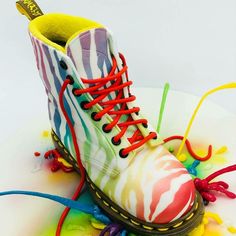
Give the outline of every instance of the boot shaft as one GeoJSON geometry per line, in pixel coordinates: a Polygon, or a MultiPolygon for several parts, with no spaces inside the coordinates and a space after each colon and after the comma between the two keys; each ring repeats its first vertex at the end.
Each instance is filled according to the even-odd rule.
{"type": "MultiPolygon", "coordinates": [[[[74,89],[84,89],[90,87],[83,83],[81,79],[83,77],[90,79],[107,76],[112,66],[111,54],[117,62],[117,71],[122,69],[122,62],[115,48],[111,34],[104,28],[100,25],[91,21],[80,18],[71,17],[80,25],[87,25],[77,33],[70,32],[71,36],[66,38],[63,29],[61,35],[56,30],[47,32],[45,29],[40,33],[41,24],[49,23],[48,28],[57,23],[58,26],[52,28],[64,27],[58,23],[69,19],[66,25],[70,22],[71,16],[49,14],[40,17],[31,22],[30,27],[30,35],[36,58],[38,68],[48,96],[48,102],[49,116],[52,128],[56,134],[73,155],[75,153],[69,128],[59,105],[59,94],[63,83],[67,77],[73,78],[73,84],[68,87],[64,97],[64,103],[67,112],[76,132],[81,152],[82,161],[88,171],[95,168],[107,175],[115,176],[127,168],[135,155],[136,150],[130,152],[127,158],[120,158],[118,154],[121,150],[129,146],[130,143],[126,135],[122,137],[119,146],[113,145],[112,140],[120,131],[120,127],[115,126],[110,133],[105,133],[103,129],[104,125],[113,122],[112,115],[105,114],[98,123],[91,118],[93,113],[101,111],[103,108],[97,104],[92,109],[86,110],[80,107],[83,102],[91,101],[95,98],[88,93],[78,96],[74,94],[74,89]],[[54,37],[54,41],[48,41],[54,37]]],[[[104,101],[115,99],[117,93],[112,91],[104,101]]],[[[150,125],[148,129],[141,126],[140,129],[144,135],[151,133],[150,125]]],[[[151,145],[156,146],[161,143],[161,140],[150,140],[151,145]]],[[[128,78],[125,73],[121,76],[125,83],[128,78]]],[[[124,95],[129,96],[129,89],[124,89],[124,95]]],[[[142,115],[131,114],[135,120],[142,115]]],[[[106,83],[103,88],[108,88],[109,83],[106,83]]],[[[134,127],[129,132],[134,133],[134,127]]],[[[129,106],[136,106],[130,102],[129,106]]]]}

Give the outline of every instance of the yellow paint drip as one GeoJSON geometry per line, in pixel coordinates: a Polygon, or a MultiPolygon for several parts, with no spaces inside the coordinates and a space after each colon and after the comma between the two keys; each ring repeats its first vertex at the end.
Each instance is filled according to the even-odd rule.
{"type": "Polygon", "coordinates": [[[91,223],[91,224],[95,229],[102,230],[106,227],[106,225],[100,222],[92,220],[91,223]]]}
{"type": "Polygon", "coordinates": [[[42,137],[47,138],[49,137],[49,131],[46,130],[42,132],[42,137]]]}
{"type": "MultiPolygon", "coordinates": [[[[203,219],[201,224],[197,227],[190,233],[189,234],[188,236],[202,236],[206,235],[210,236],[209,233],[206,232],[206,228],[205,227],[209,222],[209,218],[210,218],[216,221],[216,223],[220,224],[224,223],[223,222],[219,215],[215,213],[210,212],[206,212],[204,215],[203,219]]],[[[220,236],[221,234],[217,232],[214,232],[214,234],[210,234],[215,236],[217,235],[220,236]]]]}
{"type": "Polygon", "coordinates": [[[205,230],[205,232],[203,236],[225,236],[222,234],[223,233],[216,230],[212,230],[208,231],[210,230],[205,230]]]}
{"type": "Polygon", "coordinates": [[[187,155],[185,154],[181,154],[177,157],[180,162],[183,162],[187,160],[187,155]]]}
{"type": "Polygon", "coordinates": [[[201,224],[197,227],[190,233],[189,234],[188,236],[203,236],[204,232],[205,232],[205,228],[204,224],[201,224]]]}
{"type": "Polygon", "coordinates": [[[206,211],[205,216],[208,218],[210,218],[214,220],[219,224],[222,224],[223,222],[221,218],[217,213],[207,212],[206,211]]]}
{"type": "Polygon", "coordinates": [[[204,225],[206,225],[210,222],[209,221],[207,217],[204,217],[202,222],[203,222],[204,225]]]}
{"type": "Polygon", "coordinates": [[[216,154],[222,154],[228,151],[228,150],[227,146],[223,146],[214,153],[216,154]]]}
{"type": "Polygon", "coordinates": [[[198,156],[205,156],[206,154],[206,150],[200,149],[199,149],[195,151],[198,156]]]}
{"type": "Polygon", "coordinates": [[[192,127],[193,123],[200,108],[207,97],[212,94],[219,91],[227,89],[235,89],[236,87],[236,82],[232,82],[232,83],[225,84],[221,86],[220,86],[208,91],[203,95],[195,109],[190,120],[184,135],[184,139],[183,139],[181,144],[177,153],[177,158],[180,155],[184,147],[186,141],[188,137],[190,131],[192,127]]]}
{"type": "Polygon", "coordinates": [[[215,157],[217,156],[213,156],[213,162],[214,164],[218,164],[222,165],[228,162],[228,161],[225,157],[221,156],[215,157]]]}
{"type": "Polygon", "coordinates": [[[233,234],[236,234],[236,228],[233,226],[229,226],[228,229],[229,232],[233,234]]]}
{"type": "Polygon", "coordinates": [[[59,159],[58,157],[58,162],[62,163],[65,167],[69,167],[69,168],[74,166],[70,165],[67,161],[64,161],[66,160],[60,157],[59,159]]]}

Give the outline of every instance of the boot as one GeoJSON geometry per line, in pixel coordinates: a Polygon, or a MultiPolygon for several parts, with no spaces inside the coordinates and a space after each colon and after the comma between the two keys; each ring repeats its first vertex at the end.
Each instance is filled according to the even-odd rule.
{"type": "Polygon", "coordinates": [[[170,153],[164,148],[162,139],[142,115],[139,108],[135,103],[135,97],[131,92],[132,81],[128,77],[127,65],[124,56],[117,51],[112,35],[103,25],[87,19],[61,14],[47,14],[34,18],[29,25],[29,32],[36,58],[37,66],[48,96],[48,103],[49,117],[52,128],[52,137],[58,151],[79,172],[85,172],[87,185],[96,203],[115,221],[125,226],[127,230],[142,235],[185,235],[192,230],[201,222],[203,214],[203,205],[202,200],[195,188],[192,178],[182,164],[170,153]]]}

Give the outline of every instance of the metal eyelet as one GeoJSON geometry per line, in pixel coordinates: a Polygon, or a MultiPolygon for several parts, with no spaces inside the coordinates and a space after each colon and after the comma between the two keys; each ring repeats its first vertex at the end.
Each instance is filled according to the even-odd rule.
{"type": "Polygon", "coordinates": [[[67,75],[66,78],[66,79],[70,80],[70,84],[73,85],[74,84],[74,80],[72,76],[71,75],[67,75]]]}
{"type": "Polygon", "coordinates": [[[60,67],[64,70],[67,70],[68,68],[68,67],[64,60],[60,60],[59,65],[60,63],[60,67]]]}
{"type": "Polygon", "coordinates": [[[81,95],[82,94],[78,94],[74,93],[78,90],[77,88],[73,88],[72,91],[73,95],[77,97],[80,97],[81,95]]]}
{"type": "Polygon", "coordinates": [[[148,124],[146,123],[142,123],[142,124],[144,128],[148,128],[148,124]]]}
{"type": "Polygon", "coordinates": [[[108,124],[104,124],[102,127],[103,132],[108,133],[109,133],[113,130],[112,129],[106,130],[106,128],[108,124]]]}
{"type": "Polygon", "coordinates": [[[149,134],[155,133],[156,135],[156,136],[152,138],[154,140],[156,140],[158,136],[157,136],[158,135],[154,132],[150,132],[149,134]]]}
{"type": "MultiPolygon", "coordinates": [[[[135,112],[136,115],[138,116],[139,115],[139,111],[135,112]]],[[[137,108],[138,107],[133,107],[133,109],[137,108]]]]}
{"type": "Polygon", "coordinates": [[[208,200],[204,199],[203,198],[203,202],[205,206],[208,206],[209,202],[208,200]]]}
{"type": "Polygon", "coordinates": [[[112,144],[116,146],[120,145],[121,143],[121,139],[120,139],[117,141],[114,140],[114,136],[111,140],[112,144]]]}
{"type": "Polygon", "coordinates": [[[123,153],[122,153],[124,149],[122,149],[119,151],[119,155],[121,158],[125,158],[128,157],[129,154],[123,155],[123,153]]]}
{"type": "Polygon", "coordinates": [[[97,114],[97,112],[93,112],[91,115],[91,118],[95,121],[97,122],[101,120],[101,118],[97,119],[95,117],[97,114]]]}
{"type": "Polygon", "coordinates": [[[89,103],[90,102],[84,101],[83,101],[80,103],[80,107],[84,110],[89,110],[89,108],[85,108],[85,105],[89,103]]]}

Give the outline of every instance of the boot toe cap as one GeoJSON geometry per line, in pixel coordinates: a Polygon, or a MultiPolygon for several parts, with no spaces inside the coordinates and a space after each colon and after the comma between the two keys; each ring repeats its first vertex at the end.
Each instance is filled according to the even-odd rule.
{"type": "Polygon", "coordinates": [[[125,211],[140,221],[155,224],[166,224],[174,221],[180,218],[190,211],[194,204],[196,196],[196,190],[192,178],[185,167],[174,157],[161,146],[152,152],[140,152],[138,156],[135,157],[131,165],[116,179],[111,179],[107,177],[105,183],[107,183],[104,188],[101,189],[112,201],[125,211]]]}
{"type": "Polygon", "coordinates": [[[186,214],[192,207],[194,203],[196,195],[196,190],[192,178],[184,166],[171,154],[168,153],[164,156],[160,158],[163,160],[158,160],[153,162],[153,164],[150,168],[143,172],[141,181],[141,185],[142,192],[136,201],[136,214],[137,218],[141,219],[147,222],[155,224],[166,224],[178,219],[186,214]]]}

